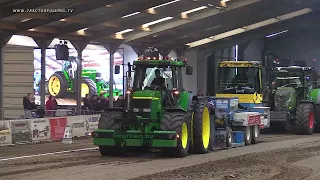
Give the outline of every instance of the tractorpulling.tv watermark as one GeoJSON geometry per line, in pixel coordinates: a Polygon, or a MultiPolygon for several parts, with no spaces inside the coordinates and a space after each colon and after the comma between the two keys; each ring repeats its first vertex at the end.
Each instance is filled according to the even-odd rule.
{"type": "Polygon", "coordinates": [[[66,9],[62,8],[60,9],[13,9],[13,13],[72,13],[73,11],[73,9],[66,9]]]}

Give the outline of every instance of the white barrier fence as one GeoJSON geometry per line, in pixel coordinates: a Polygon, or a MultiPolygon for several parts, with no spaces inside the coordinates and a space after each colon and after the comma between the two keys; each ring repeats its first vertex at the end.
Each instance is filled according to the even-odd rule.
{"type": "Polygon", "coordinates": [[[72,128],[72,133],[73,137],[82,137],[89,136],[92,131],[98,127],[98,121],[101,114],[95,114],[93,115],[87,115],[75,116],[44,118],[30,119],[12,120],[8,120],[0,121],[0,146],[5,145],[25,143],[34,142],[47,141],[62,140],[64,135],[64,131],[67,125],[70,125],[72,128]]]}

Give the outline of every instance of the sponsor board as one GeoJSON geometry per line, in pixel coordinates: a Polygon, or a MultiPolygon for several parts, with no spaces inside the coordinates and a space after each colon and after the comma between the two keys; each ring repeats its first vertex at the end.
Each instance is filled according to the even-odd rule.
{"type": "Polygon", "coordinates": [[[88,136],[96,129],[98,129],[98,123],[100,116],[100,114],[95,114],[97,115],[84,115],[83,118],[85,125],[85,135],[88,136]]]}
{"type": "Polygon", "coordinates": [[[49,125],[50,127],[49,120],[45,118],[40,118],[38,119],[31,119],[31,129],[32,141],[37,141],[46,140],[50,139],[50,130],[49,125]]]}
{"type": "Polygon", "coordinates": [[[67,117],[61,117],[57,118],[53,118],[49,119],[50,129],[50,133],[52,141],[53,140],[62,140],[64,136],[64,132],[67,124],[67,117]]]}
{"type": "Polygon", "coordinates": [[[85,124],[83,116],[68,116],[68,121],[67,125],[69,125],[72,129],[72,136],[75,137],[80,137],[85,136],[85,124]]]}
{"type": "Polygon", "coordinates": [[[12,143],[14,144],[19,142],[21,143],[26,142],[30,142],[32,141],[30,129],[30,120],[12,120],[10,121],[11,127],[12,143]]]}
{"type": "Polygon", "coordinates": [[[12,139],[10,127],[10,121],[0,121],[0,145],[2,145],[11,144],[12,139]]]}

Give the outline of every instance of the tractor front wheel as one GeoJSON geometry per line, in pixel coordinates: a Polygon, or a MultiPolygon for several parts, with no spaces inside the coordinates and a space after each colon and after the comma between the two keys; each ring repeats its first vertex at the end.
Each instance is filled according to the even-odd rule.
{"type": "Polygon", "coordinates": [[[66,96],[67,95],[68,83],[66,78],[63,72],[59,71],[57,72],[56,72],[49,78],[48,85],[48,90],[50,95],[55,97],[62,98],[66,96]]]}
{"type": "MultiPolygon", "coordinates": [[[[111,130],[115,130],[120,129],[121,125],[117,120],[122,117],[122,112],[120,111],[108,111],[101,114],[98,125],[98,129],[111,130]]],[[[120,146],[99,146],[99,150],[101,155],[104,156],[116,156],[121,155],[125,153],[125,148],[124,148],[120,146]]]]}
{"type": "Polygon", "coordinates": [[[190,145],[190,119],[188,119],[188,117],[186,113],[182,112],[165,112],[162,119],[160,126],[161,130],[168,131],[176,131],[177,137],[177,143],[176,147],[163,149],[164,153],[169,156],[178,157],[184,157],[188,155],[188,153],[190,145]]]}
{"type": "Polygon", "coordinates": [[[296,113],[296,118],[297,134],[302,134],[309,135],[313,134],[315,121],[315,114],[314,105],[310,103],[303,103],[298,105],[296,113]]]}

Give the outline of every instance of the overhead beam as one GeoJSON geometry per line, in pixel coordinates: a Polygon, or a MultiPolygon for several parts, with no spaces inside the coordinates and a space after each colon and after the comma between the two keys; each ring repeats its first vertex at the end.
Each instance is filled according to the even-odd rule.
{"type": "MultiPolygon", "coordinates": [[[[120,31],[127,29],[135,29],[145,31],[151,31],[152,29],[153,28],[148,28],[148,30],[144,30],[142,27],[143,24],[150,22],[170,16],[171,17],[183,19],[180,13],[203,5],[207,5],[208,3],[217,4],[218,4],[218,0],[212,1],[214,0],[203,0],[196,3],[193,1],[180,1],[179,3],[175,3],[166,8],[175,9],[179,9],[179,11],[168,11],[167,9],[163,9],[159,11],[155,10],[154,13],[156,14],[152,15],[149,15],[145,17],[139,18],[128,22],[124,20],[124,23],[115,24],[115,23],[111,24],[105,23],[106,25],[110,25],[114,27],[114,29],[107,29],[99,30],[101,31],[95,33],[95,38],[98,38],[106,36],[111,37],[109,36],[114,37],[114,34],[120,31]],[[193,7],[190,5],[196,5],[194,4],[198,4],[198,6],[193,7]],[[187,4],[187,6],[182,5],[187,4]]],[[[145,12],[149,12],[147,13],[152,14],[150,11],[146,10],[142,11],[145,12]]]]}
{"type": "MultiPolygon", "coordinates": [[[[146,37],[149,36],[165,31],[181,26],[185,25],[189,23],[211,17],[221,13],[221,12],[216,9],[212,9],[214,10],[209,11],[206,13],[201,14],[197,16],[193,16],[189,21],[185,20],[178,20],[170,23],[164,24],[152,29],[152,32],[140,32],[133,35],[125,39],[125,42],[128,42],[138,40],[146,37]]],[[[236,1],[232,2],[224,12],[230,11],[235,9],[239,8],[255,3],[262,1],[260,0],[243,0],[239,1],[236,1]]]]}
{"type": "Polygon", "coordinates": [[[170,0],[157,0],[151,1],[145,0],[138,3],[133,3],[133,2],[126,4],[126,8],[121,9],[95,17],[88,23],[88,25],[79,24],[75,24],[69,25],[61,29],[59,33],[55,36],[59,36],[77,31],[81,29],[86,28],[89,26],[93,26],[105,23],[112,20],[138,11],[142,11],[149,8],[168,2],[172,1],[170,0]]]}
{"type": "MultiPolygon", "coordinates": [[[[273,9],[273,10],[263,16],[252,16],[251,13],[246,15],[242,16],[243,21],[236,21],[238,20],[228,22],[228,23],[223,24],[223,26],[216,28],[212,28],[212,30],[206,31],[198,31],[195,29],[185,29],[185,33],[183,35],[189,36],[185,38],[181,38],[182,34],[182,33],[178,31],[177,36],[179,37],[173,38],[168,40],[168,39],[163,40],[159,39],[155,40],[154,42],[167,44],[168,45],[186,45],[184,44],[189,43],[202,39],[207,38],[211,36],[223,33],[228,31],[246,26],[252,24],[256,23],[285,14],[296,11],[301,9],[301,7],[295,6],[278,6],[274,8],[273,9]]],[[[258,10],[251,12],[254,14],[264,10],[265,9],[256,9],[258,10]]],[[[236,17],[241,15],[236,13],[235,12],[234,17],[236,20],[236,17]]],[[[205,29],[209,27],[207,27],[199,27],[199,29],[205,29]]],[[[223,21],[227,21],[224,18],[220,20],[223,21]]],[[[265,7],[268,8],[268,6],[265,7]]]]}
{"type": "Polygon", "coordinates": [[[72,12],[57,13],[51,13],[49,14],[49,18],[48,20],[40,19],[34,19],[24,22],[18,24],[15,33],[20,32],[33,28],[40,26],[41,26],[66,18],[80,14],[86,12],[103,7],[105,7],[105,5],[111,4],[119,1],[117,0],[95,0],[94,3],[90,3],[75,5],[68,8],[70,10],[72,10],[72,12]]]}
{"type": "Polygon", "coordinates": [[[244,42],[250,40],[258,39],[261,38],[265,38],[266,35],[276,32],[278,32],[284,29],[288,29],[290,31],[288,32],[295,31],[299,31],[309,29],[319,29],[320,27],[319,23],[317,23],[320,17],[319,15],[305,15],[307,16],[299,17],[285,21],[281,23],[271,25],[237,35],[227,38],[210,43],[199,46],[194,49],[204,49],[208,48],[212,51],[214,51],[244,42]]]}

